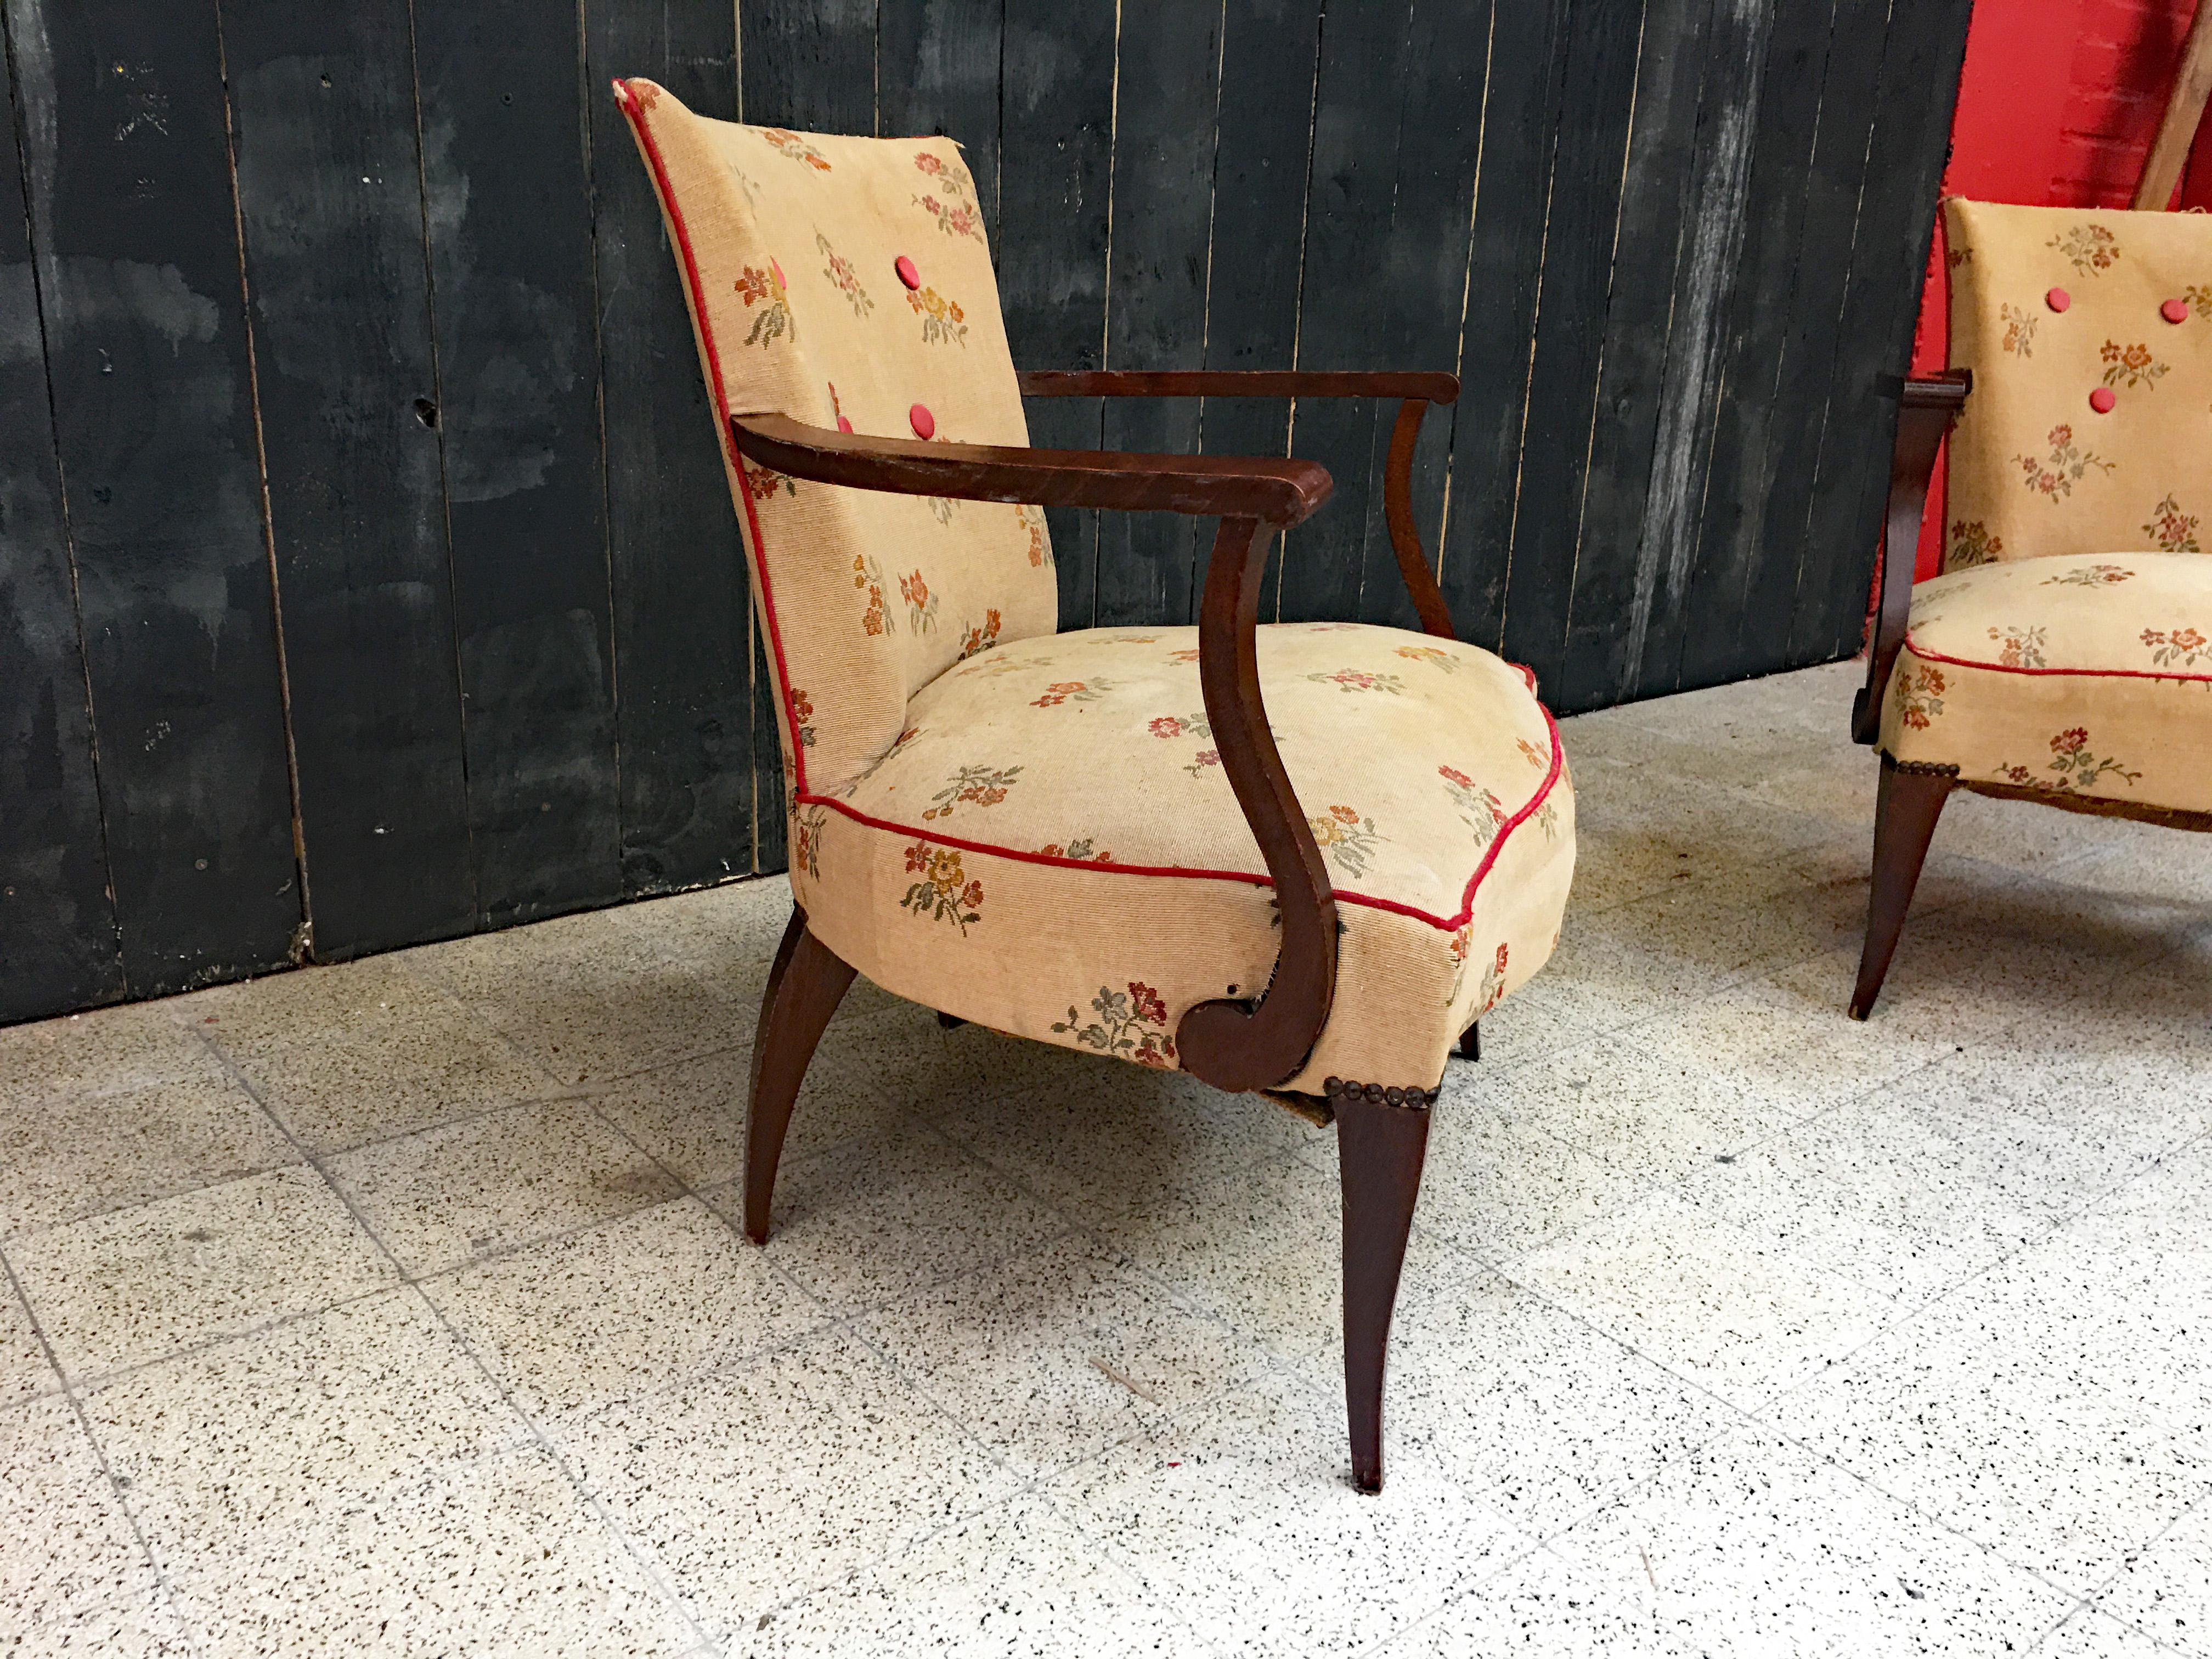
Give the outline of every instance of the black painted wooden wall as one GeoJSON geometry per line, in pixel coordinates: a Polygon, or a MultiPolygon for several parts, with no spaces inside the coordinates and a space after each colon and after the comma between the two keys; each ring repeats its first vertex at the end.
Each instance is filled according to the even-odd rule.
{"type": "MultiPolygon", "coordinates": [[[[1533,664],[1561,713],[1832,659],[1856,648],[1893,416],[1883,380],[1903,368],[1969,0],[741,0],[738,6],[639,1],[3,0],[11,115],[0,171],[0,1021],[360,953],[781,866],[775,739],[734,528],[672,262],[607,79],[647,74],[706,112],[805,128],[955,136],[978,176],[1018,361],[1027,367],[1450,367],[1467,389],[1426,430],[1416,498],[1462,635],[1533,664]]],[[[1311,454],[1334,471],[1337,499],[1279,561],[1279,614],[1411,621],[1383,532],[1378,478],[1388,422],[1359,405],[1038,404],[1039,443],[1311,454]]],[[[1187,521],[1065,514],[1056,521],[1064,627],[1190,621],[1202,544],[1187,521]]]]}

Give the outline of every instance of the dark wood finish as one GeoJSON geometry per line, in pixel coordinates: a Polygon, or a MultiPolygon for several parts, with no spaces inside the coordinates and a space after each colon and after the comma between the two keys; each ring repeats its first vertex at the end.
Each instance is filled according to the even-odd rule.
{"type": "Polygon", "coordinates": [[[1330,475],[1310,461],[1025,449],[876,437],[815,427],[776,415],[732,417],[737,447],[748,457],[787,475],[842,485],[951,498],[1208,514],[1243,514],[1277,526],[1298,523],[1316,511],[1331,494],[1330,475]]]}
{"type": "MultiPolygon", "coordinates": [[[[154,996],[287,963],[303,915],[294,842],[282,684],[255,429],[252,363],[243,306],[216,8],[124,0],[96,6],[70,0],[6,13],[15,118],[21,141],[58,465],[80,617],[41,617],[40,628],[78,631],[100,748],[99,778],[126,994],[154,996]]],[[[65,1006],[57,988],[19,984],[4,1000],[25,1014],[65,1006]]],[[[10,941],[0,944],[0,978],[23,972],[10,941]]],[[[97,908],[84,914],[97,939],[107,921],[97,908]]],[[[9,349],[32,349],[34,337],[9,335],[9,349]]]]}
{"type": "Polygon", "coordinates": [[[1853,1019],[1866,1020],[1882,986],[1929,847],[1946,800],[1957,779],[1957,768],[1897,762],[1883,755],[1878,797],[1869,919],[1858,974],[1849,1011],[1853,1019]]]}
{"type": "Polygon", "coordinates": [[[1208,569],[1200,620],[1200,676],[1205,705],[1224,770],[1267,866],[1279,908],[1282,942],[1273,976],[1259,1001],[1218,1000],[1195,1004],[1182,1018],[1176,1036],[1183,1068],[1219,1088],[1243,1091],[1278,1085],[1298,1070],[1326,1023],[1334,997],[1339,925],[1331,882],[1279,756],[1266,717],[1257,670],[1255,623],[1268,532],[1249,519],[1223,519],[1208,569]]]}
{"type": "Polygon", "coordinates": [[[1869,678],[1855,700],[1851,734],[1856,742],[1870,745],[1879,740],[1882,701],[1907,629],[1920,529],[1933,465],[1944,438],[1971,390],[1972,373],[1960,368],[1936,379],[1908,380],[1904,385],[1892,458],[1890,487],[1882,543],[1877,555],[1880,586],[1876,619],[1869,652],[1869,678]]]}
{"type": "Polygon", "coordinates": [[[2114,799],[2075,795],[2060,791],[1961,779],[1954,787],[1991,798],[2026,801],[2084,815],[2118,818],[2192,832],[2212,832],[2212,812],[2166,808],[2114,799]]]}
{"type": "Polygon", "coordinates": [[[109,879],[83,658],[46,372],[34,345],[40,337],[39,303],[23,214],[24,193],[15,126],[0,134],[0,337],[12,343],[0,356],[0,1024],[46,1012],[57,1004],[77,1006],[116,1000],[125,989],[109,879]]]}
{"type": "Polygon", "coordinates": [[[775,956],[763,999],[752,1052],[747,1116],[744,1225],[746,1234],[757,1245],[767,1243],[773,1193],[781,1153],[797,1093],[822,1034],[857,972],[834,955],[808,931],[805,914],[795,908],[775,956]]]}
{"type": "Polygon", "coordinates": [[[1344,1364],[1354,1485],[1364,1492],[1379,1492],[1382,1485],[1382,1408],[1389,1334],[1410,1227],[1420,1183],[1435,1090],[1386,1088],[1330,1078],[1325,1085],[1339,1132],[1343,1240],[1344,1364]]]}
{"type": "Polygon", "coordinates": [[[936,1016],[938,1023],[942,1029],[948,1030],[959,1029],[969,1023],[962,1018],[939,1011],[936,1016]]]}
{"type": "Polygon", "coordinates": [[[469,5],[413,8],[424,153],[422,156],[459,671],[463,692],[470,856],[477,926],[499,926],[621,898],[621,825],[604,468],[601,465],[590,182],[586,172],[586,92],[579,70],[581,17],[534,0],[473,0],[469,5]]]}
{"type": "Polygon", "coordinates": [[[1479,1024],[1470,1025],[1463,1033],[1457,1046],[1457,1052],[1460,1057],[1471,1061],[1479,1061],[1481,1057],[1479,1024]]]}
{"type": "Polygon", "coordinates": [[[1412,503],[1412,471],[1427,401],[1409,398],[1401,404],[1394,428],[1385,477],[1384,498],[1389,534],[1405,592],[1410,597],[1424,632],[1435,637],[1455,638],[1452,619],[1439,591],[1435,574],[1422,548],[1412,503]]]}
{"type": "Polygon", "coordinates": [[[310,849],[314,954],[323,961],[470,931],[476,920],[440,431],[417,407],[436,403],[409,11],[405,0],[362,0],[340,7],[299,6],[284,0],[222,0],[270,520],[284,620],[302,838],[310,849]]]}

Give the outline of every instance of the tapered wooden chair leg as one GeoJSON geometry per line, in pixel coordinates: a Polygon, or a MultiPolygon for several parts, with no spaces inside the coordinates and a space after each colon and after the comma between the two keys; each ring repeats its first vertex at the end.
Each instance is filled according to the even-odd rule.
{"type": "Polygon", "coordinates": [[[763,1000],[752,1054],[745,1159],[744,1231],[755,1243],[766,1243],[773,1190],[782,1146],[796,1096],[821,1035],[854,977],[856,970],[839,959],[807,931],[805,915],[795,908],[776,955],[763,1000]]]}
{"type": "Polygon", "coordinates": [[[1459,1041],[1456,1051],[1460,1057],[1473,1061],[1479,1061],[1480,1058],[1479,1022],[1467,1028],[1459,1041]]]}
{"type": "Polygon", "coordinates": [[[1937,823],[1957,775],[1956,768],[1897,763],[1886,754],[1881,758],[1875,828],[1869,919],[1856,982],[1849,1011],[1853,1019],[1866,1020],[1881,988],[1937,823]]]}
{"type": "Polygon", "coordinates": [[[1391,1090],[1398,1102],[1366,1092],[1359,1085],[1333,1085],[1331,1097],[1339,1132],[1342,1199],[1344,1347],[1348,1420],[1354,1482],[1364,1492],[1380,1492],[1382,1479],[1382,1404],[1389,1332],[1424,1163],[1433,1091],[1391,1090]]]}

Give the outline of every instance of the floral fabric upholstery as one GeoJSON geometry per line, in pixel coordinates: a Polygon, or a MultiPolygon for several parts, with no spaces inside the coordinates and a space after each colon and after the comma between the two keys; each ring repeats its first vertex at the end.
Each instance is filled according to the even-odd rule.
{"type": "MultiPolygon", "coordinates": [[[[744,461],[724,444],[777,690],[791,813],[791,881],[813,933],[842,958],[893,993],[1010,1033],[1171,1068],[1179,1020],[1199,1000],[1263,992],[1278,954],[1278,924],[1263,861],[1215,753],[1200,689],[1194,629],[1109,629],[1058,635],[1051,549],[1038,508],[903,497],[783,478],[744,461]]],[[[1263,629],[1259,655],[1271,724],[1340,894],[1339,988],[1328,1026],[1291,1090],[1317,1094],[1328,1074],[1396,1086],[1433,1086],[1460,1032],[1540,966],[1555,943],[1573,862],[1573,803],[1556,732],[1523,672],[1476,648],[1382,628],[1321,623],[1263,629]]],[[[661,198],[718,415],[773,412],[866,434],[1024,446],[1026,430],[969,176],[950,141],[857,139],[744,127],[695,117],[662,88],[633,79],[617,88],[661,198]]]]}
{"type": "Polygon", "coordinates": [[[1896,759],[1959,765],[1962,779],[2181,811],[2212,811],[2212,560],[2191,554],[2137,552],[2014,561],[1948,574],[1916,588],[1906,642],[1891,679],[1881,744],[1896,759]]]}

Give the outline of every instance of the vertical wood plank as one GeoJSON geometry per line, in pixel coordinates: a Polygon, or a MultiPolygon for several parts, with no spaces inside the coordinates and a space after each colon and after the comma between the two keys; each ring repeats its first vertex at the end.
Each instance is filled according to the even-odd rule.
{"type": "Polygon", "coordinates": [[[945,134],[959,144],[976,185],[979,209],[994,249],[999,222],[1000,57],[1006,0],[896,0],[881,8],[875,76],[878,100],[875,130],[886,137],[945,134]]]}
{"type": "Polygon", "coordinates": [[[614,576],[614,630],[624,887],[633,896],[714,881],[754,867],[754,766],[762,768],[763,817],[775,812],[776,755],[755,743],[748,577],[680,283],[649,179],[607,86],[614,76],[643,76],[659,82],[700,113],[730,119],[737,115],[736,29],[731,11],[716,6],[665,7],[641,0],[586,0],[586,106],[590,126],[610,557],[614,576]]]}
{"type": "Polygon", "coordinates": [[[366,0],[342,8],[298,7],[287,0],[222,0],[273,539],[284,627],[302,828],[313,894],[315,955],[327,960],[470,930],[476,917],[447,538],[408,12],[404,0],[366,0]]]}
{"type": "Polygon", "coordinates": [[[118,999],[125,988],[108,876],[94,751],[41,339],[42,330],[26,220],[27,205],[14,118],[0,139],[0,1024],[118,999]]]}
{"type": "MultiPolygon", "coordinates": [[[[1015,364],[1023,368],[1094,368],[1103,366],[1117,7],[1114,0],[1006,0],[1001,124],[1000,221],[996,243],[1001,302],[1015,364]]],[[[1048,512],[1060,587],[1059,624],[1063,630],[1091,627],[1096,616],[1097,514],[1054,508],[1048,512]]],[[[1095,447],[1103,433],[1099,400],[1068,398],[1032,402],[1027,410],[1031,442],[1045,447],[1095,447]]]]}
{"type": "MultiPolygon", "coordinates": [[[[744,0],[738,9],[743,118],[750,124],[866,137],[876,133],[878,13],[878,0],[744,0]]],[[[894,0],[894,6],[903,10],[912,0],[894,0]]]]}
{"type": "Polygon", "coordinates": [[[154,995],[284,963],[301,920],[270,574],[263,524],[214,6],[105,0],[9,0],[6,21],[21,129],[62,486],[69,515],[94,715],[105,738],[100,783],[127,993],[154,995]]]}
{"type": "Polygon", "coordinates": [[[483,0],[463,8],[418,8],[416,36],[441,431],[444,444],[468,783],[468,817],[477,925],[495,927],[621,896],[620,817],[590,212],[579,18],[573,0],[483,0]]]}
{"type": "MultiPolygon", "coordinates": [[[[1200,0],[1124,0],[1111,166],[1114,213],[1109,241],[1105,362],[1111,368],[1159,369],[1201,367],[1205,354],[1209,228],[1214,202],[1214,142],[1221,37],[1219,9],[1200,0]]],[[[1194,573],[1200,535],[1211,528],[1176,514],[1103,514],[1097,528],[1097,624],[1184,624],[1194,620],[1194,573]]],[[[1113,399],[1103,410],[1103,445],[1111,450],[1189,454],[1198,449],[1202,410],[1194,400],[1113,399]]]]}

